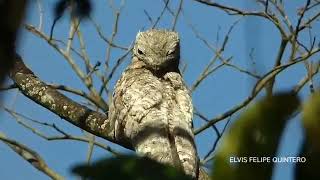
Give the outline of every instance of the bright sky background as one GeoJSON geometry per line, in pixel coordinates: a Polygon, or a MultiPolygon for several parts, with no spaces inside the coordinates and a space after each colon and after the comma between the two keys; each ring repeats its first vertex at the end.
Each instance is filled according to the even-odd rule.
{"type": "MultiPolygon", "coordinates": [[[[188,67],[185,73],[185,79],[188,85],[192,85],[214,54],[197,38],[188,25],[190,22],[203,37],[215,47],[220,46],[224,36],[227,32],[231,24],[238,20],[238,16],[230,16],[222,11],[212,7],[208,7],[190,0],[185,0],[182,14],[177,25],[177,29],[181,37],[181,58],[183,63],[187,63],[188,67]],[[217,32],[220,36],[217,44],[217,32]]],[[[263,75],[273,66],[280,40],[280,36],[277,30],[268,22],[259,18],[241,18],[239,24],[234,28],[224,54],[224,58],[233,57],[232,63],[251,71],[256,71],[259,75],[263,75]],[[255,66],[250,59],[249,54],[253,46],[254,54],[255,66]]],[[[256,80],[229,67],[222,67],[201,84],[193,95],[193,101],[198,110],[208,118],[212,118],[227,111],[235,105],[242,102],[249,94],[256,80]]],[[[8,113],[0,112],[0,131],[5,133],[9,137],[23,143],[38,152],[45,160],[50,167],[67,179],[77,179],[69,172],[71,166],[81,162],[85,162],[88,147],[86,143],[71,141],[57,141],[47,142],[21,126],[8,113]]],[[[19,49],[18,51],[30,68],[45,82],[65,85],[75,88],[86,90],[82,83],[72,70],[66,60],[43,40],[22,29],[19,49]]],[[[158,17],[164,5],[163,0],[127,0],[120,16],[119,31],[116,37],[116,43],[127,47],[134,39],[138,31],[150,27],[150,23],[144,12],[145,9],[154,20],[158,17]]],[[[12,89],[5,97],[6,106],[15,108],[17,112],[41,121],[55,124],[71,134],[82,135],[82,131],[26,98],[12,89]]],[[[34,168],[4,144],[0,142],[0,179],[21,180],[26,179],[41,180],[49,178],[34,168]]],[[[302,138],[302,130],[299,117],[289,122],[286,128],[279,151],[279,156],[296,156],[302,138]]],[[[91,22],[83,22],[81,26],[90,59],[93,63],[105,59],[107,45],[100,39],[91,22]]],[[[108,5],[107,1],[93,1],[93,19],[100,25],[105,36],[110,37],[114,18],[108,5]]],[[[276,91],[287,89],[296,84],[307,74],[303,65],[297,65],[280,74],[276,86],[276,91]]],[[[215,138],[213,130],[210,129],[198,135],[196,139],[199,153],[202,158],[210,148],[215,138]]],[[[43,1],[44,19],[43,30],[48,35],[53,21],[52,11],[55,1],[43,1]]],[[[293,164],[277,164],[273,180],[292,179],[292,170],[293,164]]],[[[59,39],[66,41],[69,29],[69,20],[66,15],[55,27],[54,36],[59,39]]],[[[31,3],[26,22],[38,27],[39,19],[39,14],[36,3],[31,3]]],[[[240,8],[254,9],[259,7],[252,5],[253,1],[245,0],[232,1],[228,0],[221,0],[217,2],[233,5],[240,8]]],[[[290,5],[286,8],[293,23],[296,23],[296,11],[304,1],[290,1],[290,5]]],[[[163,28],[171,28],[173,17],[166,11],[158,27],[163,28]]],[[[96,147],[92,159],[97,159],[110,155],[109,153],[96,147]]],[[[111,64],[124,52],[116,49],[112,51],[111,64]]],[[[53,136],[55,132],[50,129],[39,126],[35,126],[45,133],[53,136]]],[[[129,57],[113,79],[112,84],[119,78],[121,72],[129,61],[129,57]]],[[[196,128],[205,123],[196,116],[194,120],[196,128]]],[[[67,94],[69,96],[81,103],[85,102],[81,98],[67,94]]],[[[169,5],[176,10],[179,1],[175,1],[169,5]]],[[[305,97],[309,91],[305,87],[300,97],[305,97]]],[[[218,123],[219,130],[223,127],[225,121],[218,123]]],[[[75,47],[79,47],[77,38],[74,40],[75,47]]],[[[314,29],[319,29],[319,22],[314,29]]],[[[74,56],[81,65],[81,60],[74,56]]],[[[236,114],[231,118],[237,118],[236,114]]]]}

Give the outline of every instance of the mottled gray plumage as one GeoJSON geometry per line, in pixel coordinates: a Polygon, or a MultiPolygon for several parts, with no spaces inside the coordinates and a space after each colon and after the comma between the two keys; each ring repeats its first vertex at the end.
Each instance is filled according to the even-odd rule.
{"type": "Polygon", "coordinates": [[[109,113],[111,121],[114,125],[115,134],[115,138],[128,141],[132,144],[137,153],[147,156],[160,162],[170,164],[183,169],[186,173],[196,178],[198,170],[197,156],[192,129],[192,124],[193,108],[190,95],[181,75],[178,68],[180,56],[179,37],[176,32],[152,29],[147,31],[138,33],[133,50],[133,55],[132,62],[124,72],[116,84],[109,113]]]}

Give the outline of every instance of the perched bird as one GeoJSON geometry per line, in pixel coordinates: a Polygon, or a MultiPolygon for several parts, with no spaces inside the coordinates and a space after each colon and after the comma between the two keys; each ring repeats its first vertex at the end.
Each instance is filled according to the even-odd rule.
{"type": "Polygon", "coordinates": [[[123,73],[121,77],[117,82],[114,91],[110,108],[109,115],[111,122],[114,125],[115,139],[127,141],[132,144],[138,154],[144,155],[161,163],[169,164],[179,168],[192,177],[196,179],[198,172],[198,159],[192,129],[193,106],[190,95],[178,68],[180,56],[180,40],[177,32],[152,29],[147,31],[138,33],[134,44],[132,62],[123,73]]]}

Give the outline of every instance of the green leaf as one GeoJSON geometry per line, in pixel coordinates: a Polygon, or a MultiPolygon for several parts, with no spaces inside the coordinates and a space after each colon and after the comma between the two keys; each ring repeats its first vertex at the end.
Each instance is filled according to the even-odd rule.
{"type": "Polygon", "coordinates": [[[312,95],[308,102],[305,103],[303,107],[303,124],[306,130],[306,135],[309,143],[312,144],[317,151],[320,152],[320,139],[319,141],[320,133],[320,92],[317,92],[312,95]]]}
{"type": "Polygon", "coordinates": [[[91,165],[78,165],[72,169],[73,173],[77,174],[83,177],[93,180],[104,180],[108,179],[127,180],[186,180],[191,180],[191,178],[173,167],[161,164],[155,161],[148,158],[143,157],[131,156],[120,156],[120,157],[104,159],[97,162],[91,165]]]}
{"type": "Polygon", "coordinates": [[[275,155],[282,131],[285,126],[287,120],[290,116],[297,108],[299,105],[299,100],[296,95],[289,93],[283,93],[271,97],[269,96],[265,98],[250,108],[236,121],[232,125],[229,130],[225,135],[215,157],[213,167],[213,179],[227,179],[225,180],[243,179],[247,180],[254,179],[271,179],[273,163],[272,164],[272,159],[275,155]],[[236,158],[242,158],[241,160],[236,158]]]}
{"type": "Polygon", "coordinates": [[[320,139],[319,141],[320,133],[320,91],[312,95],[308,101],[304,104],[303,109],[303,124],[305,129],[306,137],[304,142],[299,156],[306,158],[306,162],[297,163],[295,171],[295,177],[297,180],[310,179],[320,179],[320,174],[318,170],[320,166],[320,139]]]}

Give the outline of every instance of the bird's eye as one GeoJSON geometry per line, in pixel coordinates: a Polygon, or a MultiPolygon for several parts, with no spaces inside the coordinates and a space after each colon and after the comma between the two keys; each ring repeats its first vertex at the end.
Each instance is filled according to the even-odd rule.
{"type": "Polygon", "coordinates": [[[138,54],[141,55],[145,54],[143,52],[143,50],[142,52],[139,48],[138,50],[138,54]]]}
{"type": "Polygon", "coordinates": [[[171,55],[174,54],[175,50],[169,50],[167,53],[167,55],[171,55]]]}

